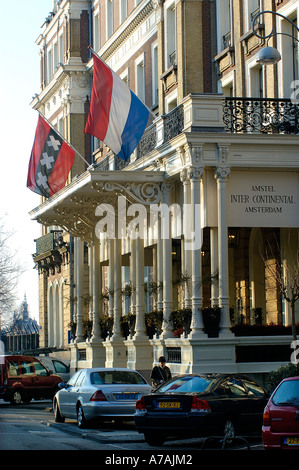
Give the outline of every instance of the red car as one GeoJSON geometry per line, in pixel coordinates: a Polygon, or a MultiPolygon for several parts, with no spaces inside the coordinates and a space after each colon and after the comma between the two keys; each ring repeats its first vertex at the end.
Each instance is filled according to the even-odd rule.
{"type": "Polygon", "coordinates": [[[16,406],[22,402],[29,403],[32,398],[37,399],[52,399],[58,389],[58,384],[62,382],[61,377],[53,374],[34,357],[22,355],[9,355],[5,356],[0,356],[0,398],[5,401],[9,401],[16,406]]]}
{"type": "Polygon", "coordinates": [[[264,410],[262,431],[263,445],[265,449],[294,449],[299,450],[299,377],[290,377],[281,381],[271,396],[264,410]]]}

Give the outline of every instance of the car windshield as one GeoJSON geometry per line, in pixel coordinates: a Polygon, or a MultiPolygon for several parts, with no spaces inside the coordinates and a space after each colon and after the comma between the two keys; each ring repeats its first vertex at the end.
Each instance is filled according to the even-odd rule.
{"type": "Polygon", "coordinates": [[[173,380],[163,385],[156,391],[160,393],[163,392],[193,392],[198,393],[206,391],[210,385],[215,379],[205,377],[195,376],[190,377],[186,376],[184,377],[174,378],[173,380]]]}
{"type": "Polygon", "coordinates": [[[126,371],[99,371],[91,373],[91,383],[96,385],[105,384],[147,384],[143,377],[138,374],[134,372],[126,371]]]}
{"type": "Polygon", "coordinates": [[[299,406],[299,380],[289,380],[282,383],[273,396],[272,401],[275,405],[290,405],[299,406]]]}

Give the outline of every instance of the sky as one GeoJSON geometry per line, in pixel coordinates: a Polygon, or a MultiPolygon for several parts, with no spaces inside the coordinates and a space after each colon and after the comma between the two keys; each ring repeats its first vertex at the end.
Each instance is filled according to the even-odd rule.
{"type": "Polygon", "coordinates": [[[11,2],[0,0],[0,137],[1,141],[0,170],[0,218],[4,219],[6,230],[12,233],[9,244],[12,253],[15,253],[15,259],[24,269],[24,273],[19,278],[17,288],[17,299],[16,307],[20,306],[26,293],[30,317],[38,320],[38,275],[31,255],[35,252],[35,239],[41,235],[41,225],[30,219],[29,212],[40,204],[40,196],[26,188],[27,175],[29,160],[34,138],[38,113],[31,108],[30,104],[35,93],[40,93],[40,63],[38,47],[35,42],[41,31],[41,26],[53,6],[53,0],[15,0],[11,2]]]}

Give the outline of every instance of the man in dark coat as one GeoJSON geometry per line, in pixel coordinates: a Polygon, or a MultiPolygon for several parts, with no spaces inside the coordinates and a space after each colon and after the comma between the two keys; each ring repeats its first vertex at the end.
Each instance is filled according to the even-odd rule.
{"type": "Polygon", "coordinates": [[[152,383],[153,387],[156,387],[170,379],[172,377],[170,369],[166,365],[166,360],[164,356],[159,357],[159,364],[152,369],[151,375],[152,383]]]}

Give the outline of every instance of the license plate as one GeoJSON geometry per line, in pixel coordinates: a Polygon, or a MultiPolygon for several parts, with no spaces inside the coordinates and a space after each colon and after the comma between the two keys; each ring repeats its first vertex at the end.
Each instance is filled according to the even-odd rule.
{"type": "Polygon", "coordinates": [[[288,438],[284,438],[284,443],[288,445],[299,445],[299,437],[286,437],[288,438]]]}
{"type": "Polygon", "coordinates": [[[117,400],[137,400],[138,398],[138,394],[132,393],[119,393],[121,394],[116,394],[115,396],[117,400]]]}
{"type": "Polygon", "coordinates": [[[180,408],[180,402],[158,402],[157,404],[157,408],[166,408],[171,409],[176,408],[180,408]]]}

